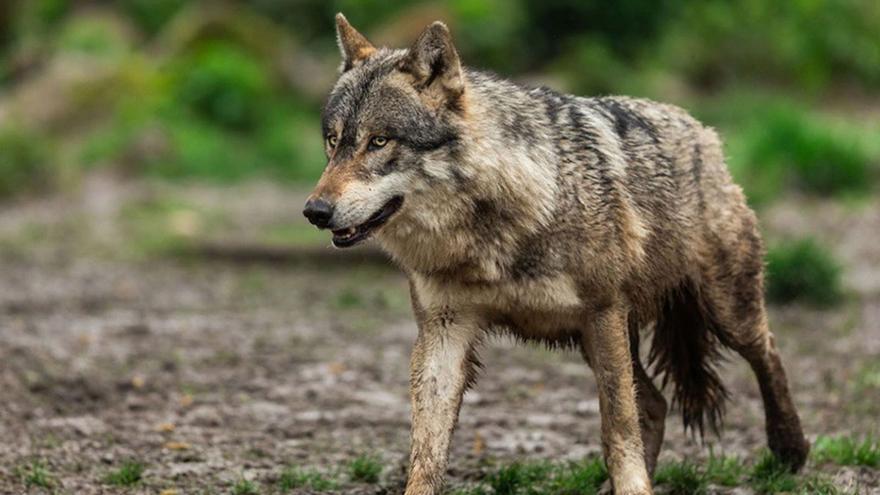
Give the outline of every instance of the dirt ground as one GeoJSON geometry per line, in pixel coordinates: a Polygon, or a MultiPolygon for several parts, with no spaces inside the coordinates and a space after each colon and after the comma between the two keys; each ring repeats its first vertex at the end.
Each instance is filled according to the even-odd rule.
{"type": "MultiPolygon", "coordinates": [[[[268,494],[283,466],[301,466],[333,473],[354,456],[366,453],[380,456],[386,466],[379,484],[346,483],[339,493],[400,493],[408,441],[407,359],[416,331],[409,309],[405,280],[395,269],[356,252],[343,261],[306,257],[243,261],[233,246],[229,257],[162,254],[196,246],[205,239],[235,246],[250,242],[287,246],[286,238],[299,238],[302,193],[258,183],[237,189],[121,182],[107,177],[92,177],[79,195],[0,206],[0,493],[26,493],[20,469],[39,459],[53,476],[57,493],[156,493],[173,487],[180,493],[227,493],[239,479],[254,480],[268,494]],[[127,459],[145,463],[144,481],[137,488],[119,489],[102,483],[106,473],[127,459]],[[141,227],[158,223],[160,234],[141,227]]],[[[880,401],[880,205],[791,201],[762,213],[762,224],[770,239],[811,233],[830,245],[846,266],[847,303],[831,311],[799,307],[771,308],[771,318],[808,436],[877,434],[880,401]]],[[[599,451],[599,418],[594,379],[577,354],[518,346],[501,338],[483,349],[485,369],[476,388],[467,395],[454,441],[450,476],[453,485],[472,477],[486,459],[579,459],[599,451]]],[[[704,459],[711,451],[752,458],[765,445],[760,397],[751,374],[741,360],[731,358],[724,371],[733,394],[723,435],[703,443],[683,433],[679,417],[670,416],[662,459],[704,459]]],[[[823,470],[841,486],[863,493],[880,493],[880,471],[810,464],[807,471],[823,470]]],[[[330,251],[325,239],[318,249],[330,251]]]]}

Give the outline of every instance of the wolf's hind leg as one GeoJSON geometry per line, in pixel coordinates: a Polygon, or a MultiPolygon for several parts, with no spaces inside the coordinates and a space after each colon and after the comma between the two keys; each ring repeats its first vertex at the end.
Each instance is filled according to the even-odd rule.
{"type": "Polygon", "coordinates": [[[798,415],[791,397],[785,371],[774,341],[774,337],[767,327],[766,316],[762,316],[752,331],[752,335],[741,335],[744,339],[736,342],[735,349],[750,365],[757,378],[761,393],[765,411],[765,425],[769,449],[795,472],[805,464],[809,450],[809,444],[804,436],[798,415]]]}
{"type": "Polygon", "coordinates": [[[724,253],[718,258],[728,262],[720,263],[707,274],[702,294],[716,318],[723,343],[731,347],[749,363],[757,379],[762,397],[765,413],[765,426],[770,450],[795,472],[805,464],[809,450],[809,444],[804,436],[799,418],[790,393],[785,371],[772,334],[769,328],[764,303],[762,250],[755,234],[740,237],[748,241],[724,253]]]}
{"type": "Polygon", "coordinates": [[[641,434],[644,450],[645,463],[649,476],[653,474],[662,445],[665,431],[665,420],[668,409],[667,403],[664,397],[654,384],[644,368],[639,358],[638,343],[638,333],[630,336],[631,355],[633,362],[633,371],[636,388],[641,434]]]}

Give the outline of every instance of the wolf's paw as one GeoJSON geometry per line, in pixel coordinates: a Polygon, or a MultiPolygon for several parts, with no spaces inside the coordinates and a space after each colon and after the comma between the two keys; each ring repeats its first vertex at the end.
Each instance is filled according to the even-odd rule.
{"type": "Polygon", "coordinates": [[[649,488],[646,490],[626,491],[621,494],[614,491],[612,483],[610,479],[607,479],[598,490],[597,495],[652,495],[653,491],[649,488]]]}
{"type": "Polygon", "coordinates": [[[798,472],[805,464],[809,454],[810,448],[810,442],[799,433],[798,434],[787,436],[783,438],[771,438],[769,442],[769,447],[771,451],[778,460],[787,465],[792,473],[798,472]]]}

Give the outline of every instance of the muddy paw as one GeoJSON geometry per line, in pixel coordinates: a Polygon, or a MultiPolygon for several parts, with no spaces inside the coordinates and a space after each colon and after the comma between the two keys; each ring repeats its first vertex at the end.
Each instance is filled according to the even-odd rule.
{"type": "Polygon", "coordinates": [[[799,440],[786,442],[781,444],[774,442],[770,444],[770,450],[779,460],[788,466],[792,473],[798,472],[805,464],[809,454],[810,448],[810,443],[802,436],[799,440]]]}

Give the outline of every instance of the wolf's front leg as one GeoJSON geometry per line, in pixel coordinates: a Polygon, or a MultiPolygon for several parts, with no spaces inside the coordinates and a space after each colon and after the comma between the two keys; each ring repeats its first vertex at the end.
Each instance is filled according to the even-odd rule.
{"type": "Polygon", "coordinates": [[[474,347],[477,343],[479,330],[476,324],[446,310],[440,314],[432,315],[429,310],[419,315],[419,335],[412,354],[411,374],[412,437],[409,474],[405,495],[432,495],[441,493],[447,464],[450,440],[456,424],[463,394],[475,373],[476,361],[474,347]]]}
{"type": "Polygon", "coordinates": [[[652,493],[651,483],[647,473],[640,430],[638,408],[635,393],[632,360],[627,330],[626,311],[616,304],[597,313],[593,324],[584,332],[583,341],[584,350],[593,368],[597,381],[600,405],[602,447],[615,495],[648,495],[652,493]]]}

